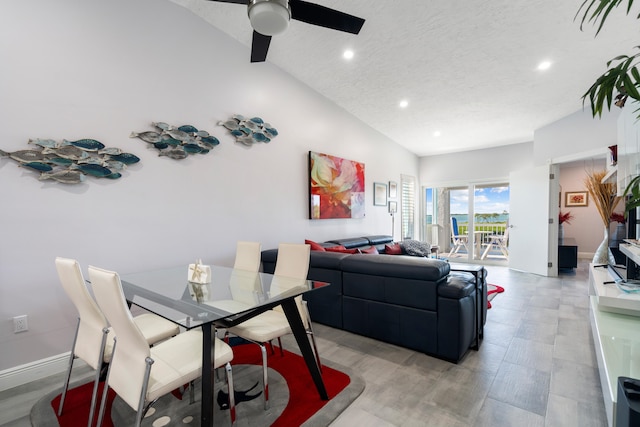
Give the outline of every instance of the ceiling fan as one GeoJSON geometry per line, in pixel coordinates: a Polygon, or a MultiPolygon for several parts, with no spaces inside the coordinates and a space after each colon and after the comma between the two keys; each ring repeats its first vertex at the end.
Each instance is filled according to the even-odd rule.
{"type": "Polygon", "coordinates": [[[351,33],[357,35],[366,20],[327,7],[300,0],[209,0],[214,1],[247,5],[249,19],[254,30],[252,42],[251,62],[265,62],[272,35],[273,36],[282,33],[288,28],[290,18],[310,24],[351,33]]]}

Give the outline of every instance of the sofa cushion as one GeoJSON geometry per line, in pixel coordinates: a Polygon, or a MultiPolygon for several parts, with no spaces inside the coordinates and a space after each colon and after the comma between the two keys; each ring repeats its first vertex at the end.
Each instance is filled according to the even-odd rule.
{"type": "Polygon", "coordinates": [[[450,268],[449,263],[437,259],[421,258],[406,256],[366,255],[352,255],[342,260],[341,267],[344,272],[350,272],[371,275],[412,279],[437,282],[444,279],[450,273],[450,268]]]}
{"type": "Polygon", "coordinates": [[[325,248],[325,251],[330,252],[336,252],[348,254],[356,254],[361,252],[358,248],[348,249],[341,245],[338,246],[330,247],[325,248]]]}
{"type": "Polygon", "coordinates": [[[371,246],[368,248],[361,248],[360,251],[363,254],[380,254],[375,246],[371,246]]]}
{"type": "Polygon", "coordinates": [[[388,235],[374,235],[372,236],[364,236],[369,242],[370,245],[375,246],[379,245],[393,242],[393,237],[388,235]]]}
{"type": "Polygon", "coordinates": [[[366,238],[361,237],[357,238],[348,238],[332,240],[327,241],[330,243],[333,243],[337,245],[341,245],[348,249],[355,248],[363,246],[369,246],[369,240],[366,238]]]}
{"type": "Polygon", "coordinates": [[[402,248],[399,244],[395,243],[391,244],[386,244],[384,253],[390,255],[402,255],[403,253],[402,248]]]}

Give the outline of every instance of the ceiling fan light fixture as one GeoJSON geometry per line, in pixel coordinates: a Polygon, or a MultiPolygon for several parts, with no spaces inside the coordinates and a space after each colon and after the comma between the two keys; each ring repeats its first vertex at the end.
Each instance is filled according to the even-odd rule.
{"type": "Polygon", "coordinates": [[[248,6],[248,15],[252,26],[255,31],[266,36],[273,36],[282,33],[288,28],[291,15],[288,5],[288,0],[251,0],[248,6]]]}

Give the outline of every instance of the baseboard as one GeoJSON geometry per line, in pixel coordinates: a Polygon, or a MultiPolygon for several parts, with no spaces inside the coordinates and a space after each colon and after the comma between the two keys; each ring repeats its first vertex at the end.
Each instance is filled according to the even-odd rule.
{"type": "MultiPolygon", "coordinates": [[[[68,367],[70,353],[68,352],[54,356],[11,368],[0,372],[0,392],[12,388],[34,381],[42,379],[55,374],[61,373],[66,371],[68,367]]],[[[74,370],[76,366],[74,362],[74,370]]]]}

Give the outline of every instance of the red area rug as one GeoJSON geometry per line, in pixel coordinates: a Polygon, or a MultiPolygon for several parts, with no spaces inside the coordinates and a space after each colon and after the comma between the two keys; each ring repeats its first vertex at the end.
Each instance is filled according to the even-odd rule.
{"type": "MultiPolygon", "coordinates": [[[[321,401],[302,357],[284,349],[284,357],[276,347],[274,355],[269,352],[269,364],[270,410],[264,411],[262,395],[251,401],[240,403],[237,407],[237,426],[300,426],[311,417],[321,419],[323,424],[327,424],[348,406],[363,391],[364,383],[357,375],[351,373],[352,378],[341,370],[349,370],[340,366],[340,370],[324,365],[322,371],[323,378],[330,400],[321,401]]],[[[58,418],[57,410],[60,399],[60,391],[44,396],[34,407],[30,413],[33,426],[71,426],[86,425],[93,383],[89,382],[70,389],[67,394],[63,415],[58,418]]],[[[200,383],[196,382],[196,404],[188,405],[188,394],[181,400],[173,395],[164,396],[152,407],[142,425],[155,425],[159,418],[166,418],[167,425],[181,425],[187,420],[188,424],[199,425],[200,395],[199,391],[200,383]]],[[[236,391],[250,389],[261,377],[261,360],[259,347],[253,343],[234,346],[233,374],[236,391]]],[[[109,406],[103,425],[109,427],[128,425],[136,413],[110,390],[107,400],[109,406]]],[[[229,425],[229,411],[220,409],[214,400],[215,408],[214,415],[215,425],[229,425]]],[[[214,399],[219,389],[227,391],[223,380],[215,384],[214,399]]],[[[254,394],[262,390],[261,383],[249,393],[254,394]]]]}
{"type": "Polygon", "coordinates": [[[492,284],[488,284],[487,293],[487,308],[490,309],[492,308],[492,304],[491,301],[498,295],[496,294],[502,293],[505,291],[503,287],[496,285],[492,284]]]}

